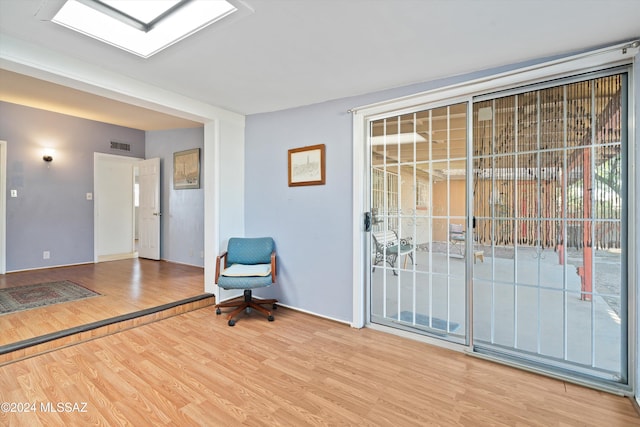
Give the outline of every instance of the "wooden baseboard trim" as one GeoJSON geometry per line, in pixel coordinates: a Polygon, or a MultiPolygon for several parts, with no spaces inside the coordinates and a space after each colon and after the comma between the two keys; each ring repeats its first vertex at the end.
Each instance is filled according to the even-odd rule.
{"type": "Polygon", "coordinates": [[[203,294],[197,296],[134,312],[44,335],[6,345],[0,347],[0,366],[40,354],[118,332],[135,327],[215,304],[215,298],[213,294],[203,294]]]}
{"type": "Polygon", "coordinates": [[[97,257],[97,262],[106,262],[120,260],[133,258],[137,258],[138,256],[138,252],[131,252],[127,253],[114,254],[106,255],[101,255],[97,257]]]}

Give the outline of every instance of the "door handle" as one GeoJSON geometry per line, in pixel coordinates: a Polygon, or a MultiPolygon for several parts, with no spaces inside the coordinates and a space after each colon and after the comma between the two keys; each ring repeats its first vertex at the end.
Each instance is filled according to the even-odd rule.
{"type": "Polygon", "coordinates": [[[365,212],[364,217],[364,230],[367,232],[371,231],[371,229],[372,217],[371,212],[365,212]]]}
{"type": "Polygon", "coordinates": [[[161,216],[161,213],[159,212],[154,212],[153,215],[156,216],[161,216]]]}

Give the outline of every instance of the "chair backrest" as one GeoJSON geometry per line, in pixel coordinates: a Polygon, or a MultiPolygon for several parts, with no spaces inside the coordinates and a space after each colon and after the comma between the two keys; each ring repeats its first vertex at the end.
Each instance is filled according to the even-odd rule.
{"type": "Polygon", "coordinates": [[[264,237],[260,238],[230,238],[228,243],[227,252],[227,265],[238,264],[252,265],[255,264],[266,264],[271,262],[271,255],[275,246],[273,239],[270,237],[264,237]]]}
{"type": "Polygon", "coordinates": [[[380,247],[385,246],[393,246],[398,245],[398,240],[397,233],[393,230],[384,230],[382,231],[377,231],[372,233],[372,236],[376,245],[376,246],[380,247]]]}
{"type": "Polygon", "coordinates": [[[458,224],[452,223],[449,227],[449,231],[451,235],[460,235],[464,233],[464,228],[462,224],[458,224]]]}

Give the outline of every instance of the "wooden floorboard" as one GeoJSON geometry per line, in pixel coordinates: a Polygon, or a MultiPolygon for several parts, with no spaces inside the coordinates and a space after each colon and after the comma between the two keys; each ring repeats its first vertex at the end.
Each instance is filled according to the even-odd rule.
{"type": "Polygon", "coordinates": [[[202,268],[180,264],[142,259],[129,259],[102,263],[18,272],[0,275],[0,288],[5,288],[61,280],[69,280],[84,286],[100,294],[100,296],[7,314],[0,315],[0,350],[11,348],[15,343],[26,344],[36,341],[36,345],[10,353],[0,351],[0,364],[5,363],[35,354],[132,327],[214,303],[212,298],[178,306],[155,310],[160,307],[204,294],[204,272],[202,268]],[[96,325],[90,330],[41,343],[37,338],[50,336],[62,331],[81,329],[86,325],[96,325]],[[136,317],[117,322],[101,325],[105,320],[131,317],[135,313],[136,317]]]}
{"type": "MultiPolygon", "coordinates": [[[[143,316],[119,325],[108,325],[58,342],[29,349],[0,365],[0,401],[15,405],[0,410],[0,425],[56,426],[91,425],[206,425],[341,425],[410,426],[415,425],[623,426],[640,425],[640,419],[629,399],[593,390],[369,329],[356,329],[324,319],[282,308],[275,312],[276,320],[270,323],[258,313],[239,318],[236,327],[227,327],[226,316],[216,316],[210,300],[185,308],[174,308],[166,313],[143,316]]],[[[99,297],[0,316],[0,345],[139,311],[202,294],[204,283],[202,268],[138,259],[0,275],[0,288],[58,280],[71,280],[103,294],[99,297]]]]}
{"type": "Polygon", "coordinates": [[[581,387],[445,349],[370,329],[354,329],[339,323],[283,308],[276,310],[274,322],[269,322],[259,313],[239,317],[236,326],[228,327],[225,316],[216,316],[214,306],[200,309],[0,367],[0,401],[32,404],[35,411],[27,413],[3,412],[0,416],[0,425],[57,426],[91,425],[270,426],[340,425],[377,426],[605,426],[610,427],[640,425],[640,421],[630,399],[581,387]],[[69,402],[60,412],[44,411],[58,402],[69,402]]]}

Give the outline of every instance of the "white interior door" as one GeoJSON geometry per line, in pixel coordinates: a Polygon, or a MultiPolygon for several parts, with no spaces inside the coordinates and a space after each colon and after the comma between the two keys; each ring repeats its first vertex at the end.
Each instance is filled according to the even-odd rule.
{"type": "Polygon", "coordinates": [[[138,166],[139,170],[139,231],[138,256],[144,258],[156,260],[160,260],[160,158],[154,158],[146,160],[140,162],[138,166]]]}

